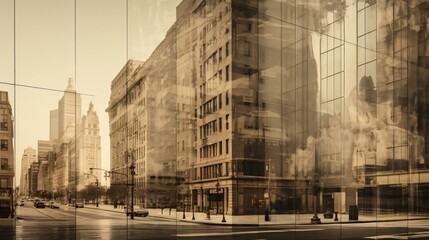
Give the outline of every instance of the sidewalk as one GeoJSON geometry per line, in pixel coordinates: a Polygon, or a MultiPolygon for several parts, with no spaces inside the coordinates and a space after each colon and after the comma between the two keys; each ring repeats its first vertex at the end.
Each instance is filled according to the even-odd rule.
{"type": "MultiPolygon", "coordinates": [[[[161,209],[147,209],[149,212],[149,217],[161,218],[194,223],[217,225],[242,226],[275,225],[311,225],[311,219],[314,214],[274,214],[270,215],[270,221],[266,222],[264,215],[239,215],[233,216],[229,215],[225,215],[226,222],[222,222],[223,214],[211,214],[210,219],[207,219],[207,215],[205,213],[197,212],[194,213],[195,220],[192,220],[193,212],[185,212],[185,219],[183,219],[183,212],[176,212],[176,209],[171,209],[171,213],[168,208],[164,208],[162,212],[161,209]]],[[[355,221],[353,220],[349,220],[349,214],[338,214],[338,221],[334,221],[334,219],[324,219],[322,214],[317,214],[321,220],[322,224],[334,224],[369,223],[398,221],[409,220],[414,220],[429,219],[429,215],[399,214],[359,215],[359,220],[355,221]]],[[[112,205],[99,205],[99,210],[114,212],[125,213],[125,209],[121,208],[114,209],[112,205]]],[[[85,207],[89,208],[98,209],[95,206],[86,205],[85,207]]],[[[140,209],[138,206],[136,210],[140,209]]]]}

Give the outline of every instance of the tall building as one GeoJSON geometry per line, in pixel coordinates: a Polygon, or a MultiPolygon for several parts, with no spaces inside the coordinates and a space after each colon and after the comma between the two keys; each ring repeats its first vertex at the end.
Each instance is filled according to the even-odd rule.
{"type": "Polygon", "coordinates": [[[38,182],[38,188],[37,188],[39,192],[48,193],[51,189],[51,185],[52,185],[49,181],[49,174],[50,174],[48,166],[49,155],[53,150],[53,144],[51,141],[45,140],[38,140],[37,158],[38,160],[39,165],[38,182]]]}
{"type": "MultiPolygon", "coordinates": [[[[69,77],[68,85],[61,100],[58,103],[58,136],[61,141],[66,141],[71,138],[75,137],[76,133],[77,125],[79,125],[81,121],[81,98],[80,94],[76,92],[73,79],[69,77]]],[[[54,120],[51,124],[55,124],[54,120]]]]}
{"type": "MultiPolygon", "coordinates": [[[[101,146],[100,127],[98,115],[94,109],[93,103],[91,102],[87,111],[87,114],[82,117],[82,121],[80,133],[79,138],[79,154],[78,175],[80,178],[79,184],[83,186],[95,181],[91,179],[84,175],[90,172],[89,168],[101,168],[101,146]]],[[[94,171],[92,174],[96,176],[99,181],[101,181],[102,173],[101,171],[94,171]]]]}
{"type": "Polygon", "coordinates": [[[12,109],[9,100],[8,92],[4,91],[0,91],[0,112],[1,116],[0,123],[0,188],[0,218],[5,218],[9,217],[12,213],[13,209],[14,183],[15,170],[14,168],[15,164],[14,157],[13,141],[14,133],[13,128],[12,109]]]}
{"type": "Polygon", "coordinates": [[[30,166],[30,167],[28,171],[28,175],[29,189],[29,194],[31,197],[35,197],[39,196],[38,187],[39,166],[39,162],[33,162],[30,166]]]}
{"type": "Polygon", "coordinates": [[[28,195],[29,191],[28,179],[27,174],[28,174],[28,170],[32,163],[36,161],[36,150],[30,147],[27,147],[24,151],[21,161],[21,169],[20,188],[20,195],[28,195]]]}
{"type": "MultiPolygon", "coordinates": [[[[110,167],[112,171],[119,172],[122,174],[114,174],[111,177],[111,184],[127,182],[126,181],[123,174],[128,174],[128,152],[129,148],[127,134],[128,136],[128,116],[127,112],[128,106],[127,101],[129,81],[133,72],[144,63],[141,61],[129,60],[113,80],[111,84],[111,91],[109,105],[105,112],[109,113],[110,157],[110,167]]],[[[145,136],[144,129],[139,129],[139,133],[145,136]]]]}
{"type": "MultiPolygon", "coordinates": [[[[211,0],[182,1],[177,8],[176,22],[164,40],[146,62],[133,69],[127,65],[113,82],[109,106],[112,164],[118,170],[120,165],[124,173],[130,164],[129,150],[142,148],[144,154],[130,159],[147,167],[136,178],[143,177],[143,187],[148,185],[149,170],[157,163],[174,155],[156,155],[166,147],[163,136],[175,138],[175,162],[177,189],[177,203],[188,209],[193,205],[197,211],[232,214],[287,213],[307,213],[333,211],[348,213],[350,206],[358,206],[363,213],[396,212],[427,213],[429,174],[428,170],[427,117],[428,93],[425,80],[429,73],[428,14],[429,5],[424,1],[334,1],[322,1],[315,3],[264,0],[254,1],[235,0],[230,2],[211,0]],[[175,59],[165,58],[168,44],[170,49],[176,49],[175,59]],[[166,69],[175,69],[175,76],[170,76],[166,69]],[[149,64],[163,58],[165,64],[149,64]],[[177,113],[173,118],[167,111],[172,109],[177,113]],[[173,130],[168,127],[171,121],[176,121],[173,130]],[[172,62],[176,67],[165,68],[172,62]],[[155,84],[163,87],[160,92],[155,84]]],[[[151,198],[147,186],[138,190],[148,202],[164,201],[151,198]]],[[[169,172],[163,167],[164,175],[169,172]]]]}
{"type": "Polygon", "coordinates": [[[54,150],[53,145],[54,144],[50,141],[46,140],[38,140],[38,146],[37,153],[38,162],[46,162],[48,158],[48,153],[54,150]]]}
{"type": "Polygon", "coordinates": [[[58,133],[59,127],[58,109],[56,109],[50,111],[50,139],[48,140],[53,141],[58,140],[59,136],[59,131],[58,133]]]}
{"type": "MultiPolygon", "coordinates": [[[[144,62],[130,60],[113,81],[111,85],[111,96],[107,110],[109,114],[111,149],[111,170],[130,175],[129,167],[133,162],[135,166],[136,192],[136,202],[148,207],[163,206],[171,206],[176,204],[176,171],[177,157],[176,118],[177,114],[176,105],[176,52],[175,48],[176,40],[176,29],[174,25],[166,32],[166,38],[161,42],[148,59],[144,62]]],[[[124,176],[113,174],[112,185],[125,181],[124,176]]]]}

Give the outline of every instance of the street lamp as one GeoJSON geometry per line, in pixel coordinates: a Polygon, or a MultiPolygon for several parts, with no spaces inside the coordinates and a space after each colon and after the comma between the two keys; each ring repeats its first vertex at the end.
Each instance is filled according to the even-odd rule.
{"type": "Polygon", "coordinates": [[[99,207],[99,181],[96,175],[87,173],[83,173],[86,175],[88,176],[86,177],[92,176],[96,178],[96,207],[99,207]]]}
{"type": "Polygon", "coordinates": [[[216,214],[218,214],[219,206],[219,201],[218,197],[219,199],[219,194],[220,186],[219,179],[217,179],[217,182],[215,186],[216,186],[216,206],[217,204],[216,214]]]}
{"type": "Polygon", "coordinates": [[[186,219],[185,212],[185,205],[186,207],[185,202],[183,199],[182,203],[183,211],[182,219],[186,219]]]}
{"type": "Polygon", "coordinates": [[[131,182],[131,219],[134,219],[134,183],[135,169],[135,165],[133,160],[129,168],[130,170],[132,184],[131,182]]]}
{"type": "Polygon", "coordinates": [[[318,206],[318,200],[317,202],[318,195],[320,191],[320,178],[317,172],[314,175],[312,182],[313,194],[313,202],[314,208],[313,206],[314,212],[314,214],[311,220],[311,223],[314,224],[320,224],[321,222],[321,221],[317,214],[318,206]]]}
{"type": "Polygon", "coordinates": [[[271,176],[271,159],[269,159],[268,162],[267,170],[268,172],[268,183],[267,198],[267,202],[265,212],[265,221],[270,221],[270,215],[269,217],[270,211],[270,194],[271,176]]]}
{"type": "MultiPolygon", "coordinates": [[[[217,181],[216,186],[217,198],[216,196],[217,202],[217,206],[218,204],[218,200],[219,194],[218,196],[220,189],[220,183],[218,178],[217,181]]],[[[225,215],[225,205],[224,201],[222,201],[223,205],[222,214],[223,215],[222,218],[222,222],[226,222],[225,215]]],[[[224,190],[223,188],[223,192],[224,194],[224,190]]],[[[216,207],[218,208],[218,206],[216,207]]],[[[217,210],[218,213],[218,209],[217,210]]]]}

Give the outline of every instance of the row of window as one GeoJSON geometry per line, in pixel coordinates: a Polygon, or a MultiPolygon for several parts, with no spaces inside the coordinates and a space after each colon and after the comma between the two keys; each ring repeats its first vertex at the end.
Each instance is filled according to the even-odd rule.
{"type": "MultiPolygon", "coordinates": [[[[222,132],[222,118],[217,119],[219,120],[214,120],[201,126],[200,127],[200,139],[202,139],[212,135],[213,134],[219,131],[220,132],[222,132]]],[[[229,128],[229,115],[228,113],[225,117],[225,129],[228,130],[229,128]]]]}
{"type": "Polygon", "coordinates": [[[218,164],[209,166],[207,166],[200,168],[200,173],[201,179],[210,179],[225,176],[227,176],[229,171],[229,163],[227,162],[225,166],[225,173],[223,174],[222,164],[218,164]]]}
{"type": "MultiPolygon", "coordinates": [[[[217,62],[221,63],[223,58],[223,49],[221,46],[218,50],[213,53],[204,61],[202,65],[200,65],[200,77],[203,77],[206,73],[206,72],[210,70],[216,66],[217,62]]],[[[229,48],[229,40],[225,45],[225,56],[228,57],[230,53],[229,48]]],[[[203,54],[206,50],[206,46],[207,45],[203,44],[200,50],[200,55],[202,56],[205,54],[203,54]]]]}
{"type": "MultiPolygon", "coordinates": [[[[218,143],[211,144],[200,148],[200,159],[206,158],[210,158],[215,157],[219,155],[219,156],[223,154],[223,141],[219,141],[218,143]]],[[[226,139],[225,142],[225,154],[229,154],[229,139],[226,139]]]]}
{"type": "MultiPolygon", "coordinates": [[[[204,117],[217,111],[217,110],[222,108],[222,94],[219,94],[219,95],[211,99],[205,103],[201,106],[200,107],[200,113],[199,118],[201,119],[204,117]]],[[[225,94],[225,105],[228,106],[230,101],[229,98],[229,90],[227,90],[225,94]]]]}
{"type": "MultiPolygon", "coordinates": [[[[210,78],[206,81],[200,85],[200,98],[201,98],[205,97],[207,93],[208,93],[214,89],[221,85],[223,77],[223,72],[221,68],[220,70],[213,75],[214,76],[210,78]]],[[[225,77],[226,81],[229,81],[230,79],[230,73],[229,75],[230,68],[228,64],[225,68],[225,77]]]]}

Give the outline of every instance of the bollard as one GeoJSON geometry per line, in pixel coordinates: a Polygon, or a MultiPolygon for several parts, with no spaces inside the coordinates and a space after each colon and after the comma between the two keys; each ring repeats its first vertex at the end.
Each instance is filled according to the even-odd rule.
{"type": "Polygon", "coordinates": [[[169,209],[169,215],[171,215],[171,206],[169,209]]]}
{"type": "Polygon", "coordinates": [[[338,211],[335,211],[335,216],[334,221],[338,221],[338,211]]]}
{"type": "Polygon", "coordinates": [[[161,214],[163,214],[163,208],[161,208],[161,214]]]}

